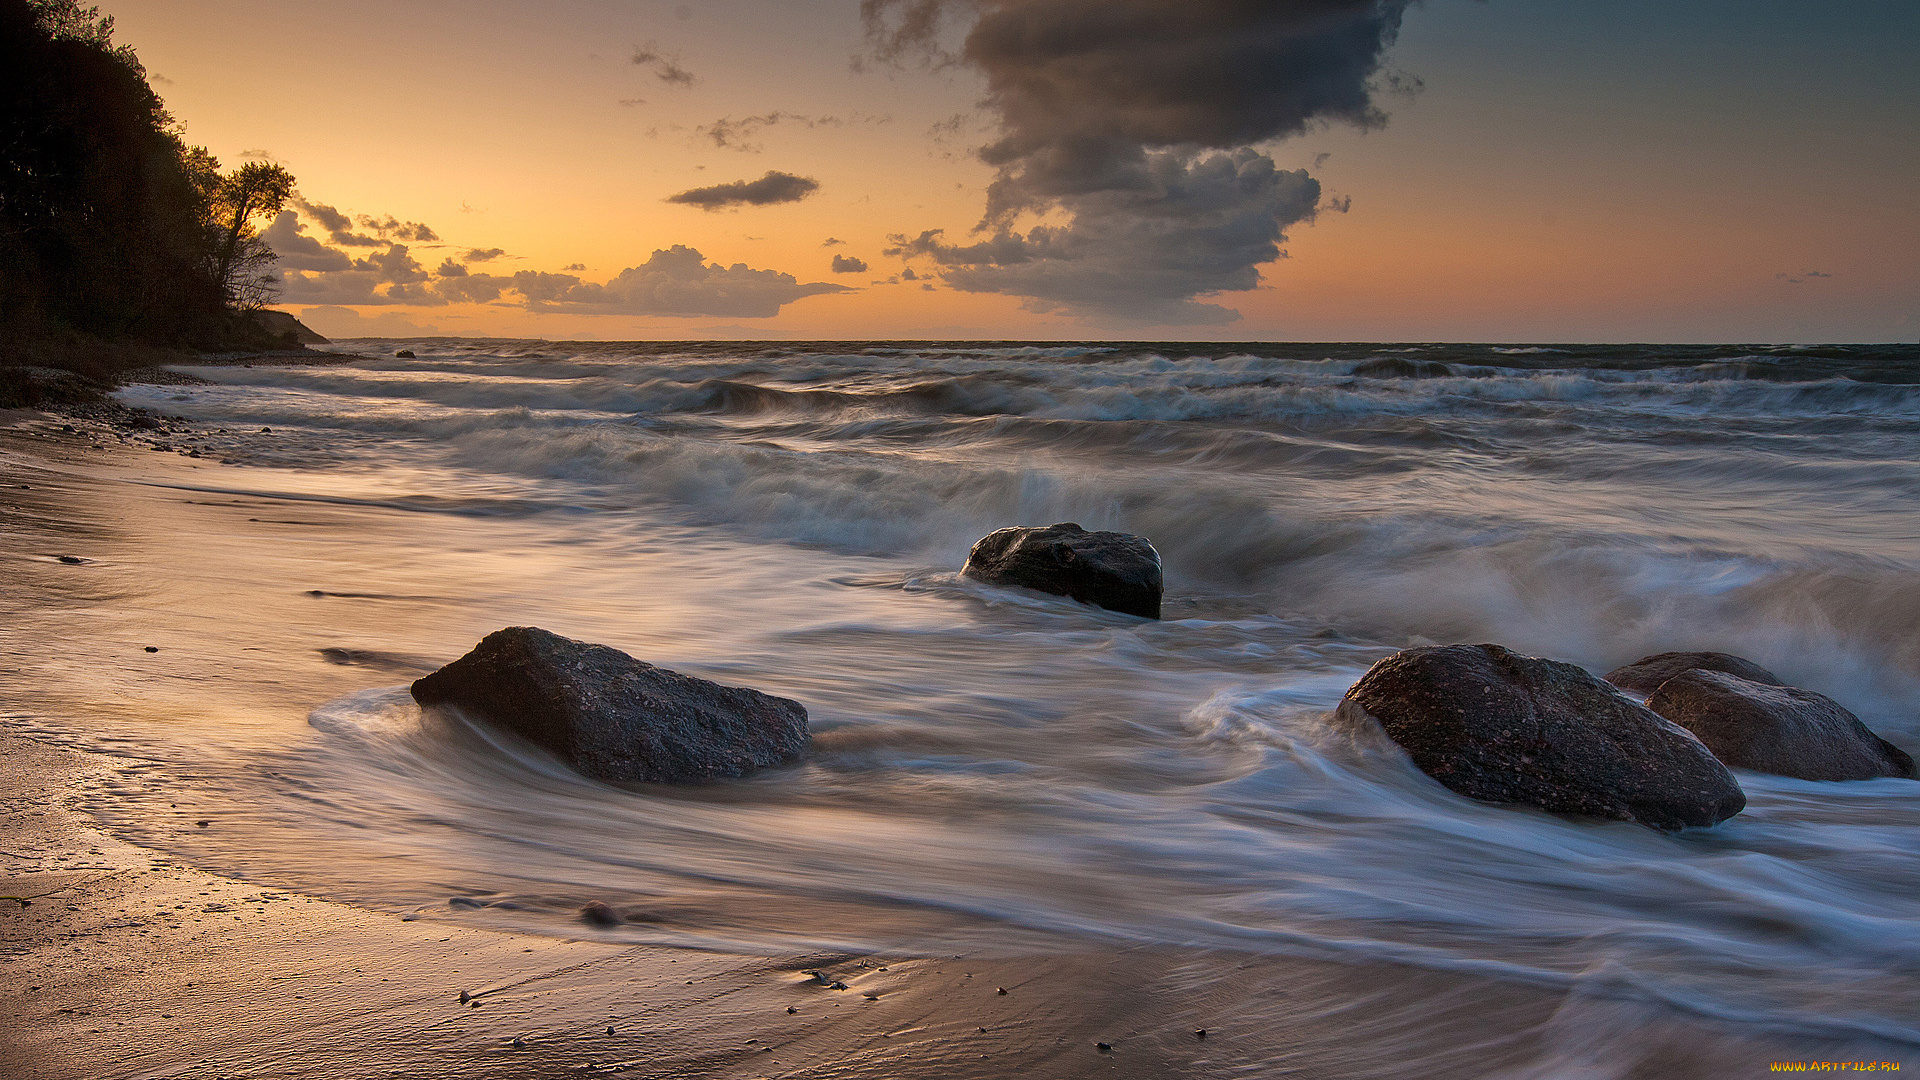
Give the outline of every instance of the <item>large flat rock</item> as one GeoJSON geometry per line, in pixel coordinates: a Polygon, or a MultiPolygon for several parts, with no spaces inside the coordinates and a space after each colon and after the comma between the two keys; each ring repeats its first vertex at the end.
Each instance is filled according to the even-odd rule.
{"type": "Polygon", "coordinates": [[[1730,654],[1706,651],[1666,652],[1646,657],[1609,672],[1605,677],[1607,681],[1623,688],[1643,693],[1651,693],[1667,680],[1688,671],[1701,670],[1724,672],[1753,682],[1771,685],[1781,685],[1782,681],[1770,671],[1747,659],[1730,654]]]}
{"type": "Polygon", "coordinates": [[[1116,532],[1083,530],[1078,524],[1062,523],[1044,527],[1013,527],[998,530],[976,542],[961,573],[990,584],[1031,588],[1115,611],[1151,619],[1159,619],[1164,586],[1161,559],[1156,549],[1143,537],[1116,532]]]}
{"type": "Polygon", "coordinates": [[[465,656],[412,684],[412,695],[422,706],[452,706],[514,733],[560,757],[582,773],[602,780],[687,782],[736,777],[798,758],[810,741],[806,711],[799,703],[750,689],[726,686],[650,665],[609,647],[577,641],[534,627],[511,627],[490,634],[465,656]]]}
{"type": "Polygon", "coordinates": [[[1723,762],[1734,767],[1810,780],[1836,781],[1915,776],[1914,759],[1870,730],[1856,715],[1826,696],[1795,687],[1762,684],[1722,672],[1696,669],[1664,681],[1648,700],[1648,707],[1692,732],[1723,762]]]}
{"type": "Polygon", "coordinates": [[[1379,723],[1420,769],[1456,793],[1486,802],[1530,805],[1556,813],[1623,820],[1668,830],[1715,824],[1743,810],[1746,797],[1729,771],[1697,738],[1575,665],[1520,655],[1496,644],[1411,648],[1379,662],[1348,692],[1341,709],[1350,715],[1356,709],[1379,723]]]}

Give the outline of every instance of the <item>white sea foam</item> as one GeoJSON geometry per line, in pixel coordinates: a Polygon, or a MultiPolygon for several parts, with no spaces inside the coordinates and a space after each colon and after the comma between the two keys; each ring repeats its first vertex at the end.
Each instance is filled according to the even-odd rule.
{"type": "MultiPolygon", "coordinates": [[[[1912,527],[1920,405],[1909,358],[1872,353],[1535,347],[1063,348],[615,346],[417,342],[418,361],[216,372],[219,386],[128,395],[233,431],[223,452],[290,470],[365,508],[525,507],[484,527],[530,584],[496,581],[463,602],[505,622],[532,610],[616,642],[647,626],[653,657],[800,698],[813,714],[818,745],[806,765],[716,791],[627,791],[583,781],[531,749],[419,714],[394,690],[370,691],[314,710],[311,735],[265,755],[296,795],[258,782],[258,754],[222,777],[265,808],[255,858],[372,903],[418,902],[431,884],[508,901],[517,925],[557,927],[585,897],[635,897],[672,915],[622,934],[733,947],[923,948],[1058,933],[1383,959],[1575,991],[1583,1009],[1671,1009],[1796,1032],[1920,1043],[1918,783],[1815,784],[1743,773],[1749,810],[1720,828],[1676,836],[1463,801],[1422,775],[1379,737],[1334,725],[1330,710],[1368,664],[1413,641],[1494,641],[1602,669],[1680,647],[1735,651],[1843,702],[1897,743],[1920,746],[1920,538],[1912,527]],[[998,525],[1059,521],[1145,533],[1167,558],[1168,621],[1152,624],[957,579],[969,542],[998,525]],[[311,865],[272,835],[325,838],[333,865],[311,865]],[[807,910],[804,932],[769,911],[807,910]]],[[[1571,1011],[1558,1063],[1584,1069],[1598,1058],[1571,1011]]]]}

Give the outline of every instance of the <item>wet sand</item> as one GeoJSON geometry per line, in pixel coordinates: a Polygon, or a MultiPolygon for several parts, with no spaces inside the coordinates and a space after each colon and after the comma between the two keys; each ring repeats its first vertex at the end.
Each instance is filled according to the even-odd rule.
{"type": "MultiPolygon", "coordinates": [[[[218,463],[145,448],[174,437],[149,433],[122,439],[98,424],[25,412],[0,416],[0,608],[11,631],[0,644],[0,776],[0,894],[29,899],[0,901],[0,1073],[12,1077],[542,1077],[570,1075],[693,1077],[1737,1076],[1765,1072],[1769,1060],[1862,1060],[1878,1048],[1747,1032],[1609,997],[1603,988],[1570,992],[1392,965],[1067,941],[1010,955],[747,956],[509,933],[457,924],[449,909],[376,911],[301,895],[262,872],[245,880],[208,872],[102,826],[75,799],[103,755],[62,747],[58,732],[118,721],[198,692],[217,713],[266,695],[311,705],[368,682],[365,670],[322,654],[310,627],[288,613],[301,594],[282,581],[266,587],[214,553],[177,564],[182,580],[159,602],[75,569],[111,564],[132,545],[165,545],[169,514],[261,518],[260,509],[195,498],[177,488],[218,463]],[[242,609],[263,626],[253,657],[196,650],[204,629],[242,609]],[[283,653],[293,649],[313,661],[289,675],[283,653]]],[[[342,523],[321,507],[249,523],[304,543],[342,523]]],[[[323,567],[328,543],[378,544],[380,523],[359,517],[350,537],[307,544],[313,565],[323,567]]],[[[141,822],[142,837],[203,827],[189,803],[176,823],[141,822]]],[[[391,529],[420,516],[387,511],[391,529]]],[[[379,643],[370,623],[351,641],[379,643]]]]}

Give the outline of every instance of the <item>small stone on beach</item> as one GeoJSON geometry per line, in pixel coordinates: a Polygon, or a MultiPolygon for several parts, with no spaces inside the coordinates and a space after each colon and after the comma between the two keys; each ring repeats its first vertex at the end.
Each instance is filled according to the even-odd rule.
{"type": "Polygon", "coordinates": [[[148,646],[143,650],[148,653],[156,653],[159,651],[158,647],[152,646],[148,646]]]}
{"type": "Polygon", "coordinates": [[[1001,988],[997,988],[997,995],[1004,996],[1008,994],[1008,990],[1003,987],[999,987],[1001,988]]]}
{"type": "Polygon", "coordinates": [[[580,915],[586,922],[599,926],[608,927],[620,924],[623,920],[612,907],[601,901],[592,901],[580,908],[580,915]]]}
{"type": "Polygon", "coordinates": [[[77,556],[69,555],[62,555],[57,557],[57,560],[63,564],[74,565],[84,564],[87,560],[77,556]]]}

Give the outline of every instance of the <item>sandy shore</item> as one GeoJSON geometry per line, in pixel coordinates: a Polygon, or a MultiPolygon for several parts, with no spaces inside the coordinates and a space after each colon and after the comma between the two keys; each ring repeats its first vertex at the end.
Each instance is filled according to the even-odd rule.
{"type": "MultiPolygon", "coordinates": [[[[1845,1060],[1871,1049],[1738,1030],[1605,996],[1390,965],[1062,941],[1057,949],[1012,956],[743,956],[498,932],[458,924],[447,911],[372,911],[199,869],[158,848],[135,845],[82,810],[77,797],[111,751],[84,752],[60,733],[86,730],[90,714],[175,700],[183,683],[219,697],[222,678],[246,679],[250,658],[236,655],[178,657],[202,621],[245,601],[275,624],[267,594],[228,594],[209,581],[204,609],[143,607],[76,576],[61,556],[107,565],[129,545],[157,543],[165,513],[249,513],[204,505],[133,478],[186,484],[224,467],[193,452],[193,433],[115,429],[104,422],[15,412],[0,417],[0,608],[11,631],[1,639],[0,786],[0,895],[0,931],[0,1075],[19,1077],[703,1077],[1737,1076],[1763,1072],[1769,1060],[1845,1060]],[[55,636],[82,637],[93,652],[85,669],[43,664],[55,636]],[[168,650],[157,667],[144,642],[168,650]]],[[[291,700],[324,701],[365,674],[315,661],[312,672],[276,688],[291,700]]]]}

